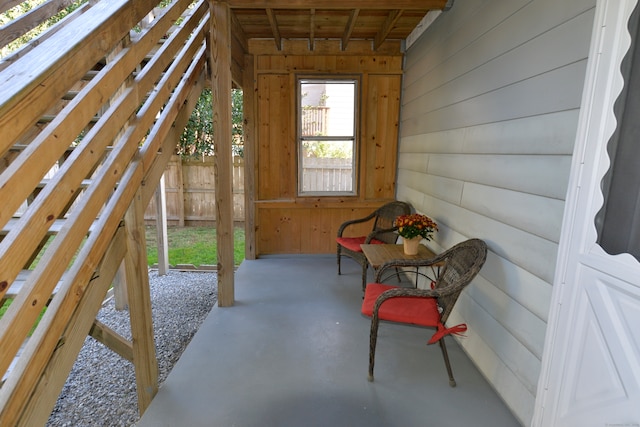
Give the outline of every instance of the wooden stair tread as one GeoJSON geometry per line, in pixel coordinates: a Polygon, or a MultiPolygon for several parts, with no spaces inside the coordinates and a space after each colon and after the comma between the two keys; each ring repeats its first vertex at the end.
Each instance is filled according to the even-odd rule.
{"type": "Polygon", "coordinates": [[[7,370],[0,381],[0,387],[2,386],[7,379],[10,373],[18,362],[19,359],[29,338],[27,338],[12,361],[9,366],[7,370]]]}
{"type": "MultiPolygon", "coordinates": [[[[15,144],[9,148],[9,151],[16,152],[20,152],[25,150],[28,146],[28,144],[21,144],[17,143],[19,144],[15,144]]],[[[73,151],[76,147],[77,146],[70,146],[66,148],[66,152],[69,153],[73,151]]],[[[111,151],[113,148],[113,146],[107,146],[105,151],[111,151]]]]}
{"type": "MultiPolygon", "coordinates": [[[[48,231],[47,235],[53,235],[58,234],[66,222],[66,219],[55,219],[52,223],[48,231]]],[[[0,235],[7,235],[20,219],[19,217],[14,217],[9,220],[0,230],[0,235]]],[[[94,225],[92,225],[89,230],[89,232],[93,232],[94,225]]]]}
{"type": "MultiPolygon", "coordinates": [[[[18,276],[9,287],[6,293],[2,298],[3,302],[6,299],[12,299],[16,298],[18,294],[21,290],[24,284],[33,270],[22,270],[18,275],[18,276]]],[[[58,292],[61,285],[61,282],[64,278],[64,274],[61,280],[56,286],[53,291],[50,300],[58,292]]]]}
{"type": "MultiPolygon", "coordinates": [[[[81,183],[80,188],[85,189],[91,184],[92,180],[90,179],[84,179],[81,183]]],[[[51,182],[51,179],[42,179],[40,183],[38,184],[38,188],[42,188],[51,182]]]]}

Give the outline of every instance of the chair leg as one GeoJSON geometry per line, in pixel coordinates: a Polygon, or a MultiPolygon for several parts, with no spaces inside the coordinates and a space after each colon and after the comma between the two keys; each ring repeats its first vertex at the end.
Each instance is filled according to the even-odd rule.
{"type": "Polygon", "coordinates": [[[337,246],[337,259],[338,271],[338,275],[341,275],[341,248],[339,244],[337,246]]]}
{"type": "Polygon", "coordinates": [[[364,292],[366,287],[367,275],[368,264],[366,260],[365,260],[362,265],[362,291],[364,292]]]}
{"type": "Polygon", "coordinates": [[[447,371],[449,378],[449,384],[451,387],[455,387],[456,385],[455,379],[454,379],[451,366],[449,359],[448,354],[444,340],[445,337],[443,337],[439,340],[440,348],[441,348],[447,371]]]}
{"type": "Polygon", "coordinates": [[[370,335],[370,347],[369,360],[368,381],[373,382],[374,380],[374,376],[373,374],[375,362],[375,355],[377,339],[377,335],[379,322],[378,316],[374,315],[372,318],[371,328],[370,335]]]}

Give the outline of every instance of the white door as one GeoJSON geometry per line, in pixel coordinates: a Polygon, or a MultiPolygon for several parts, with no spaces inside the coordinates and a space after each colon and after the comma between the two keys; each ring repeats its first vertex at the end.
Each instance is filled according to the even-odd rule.
{"type": "MultiPolygon", "coordinates": [[[[533,422],[534,426],[585,427],[640,426],[640,264],[636,258],[626,253],[610,256],[598,243],[598,232],[595,219],[603,205],[602,180],[610,166],[607,143],[616,130],[617,121],[613,111],[614,103],[625,86],[620,69],[621,61],[629,49],[631,38],[626,25],[638,0],[598,0],[584,93],[558,257],[551,307],[533,422]]],[[[629,193],[639,194],[640,188],[628,188],[629,193]]]]}

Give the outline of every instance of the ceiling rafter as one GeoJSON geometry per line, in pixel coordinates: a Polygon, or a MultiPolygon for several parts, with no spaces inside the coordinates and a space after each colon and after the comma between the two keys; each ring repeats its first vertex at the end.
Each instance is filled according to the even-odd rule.
{"type": "Polygon", "coordinates": [[[380,30],[376,35],[374,41],[374,50],[376,50],[380,47],[391,31],[398,20],[402,16],[403,10],[399,9],[397,10],[392,10],[387,17],[380,30]]]}
{"type": "Polygon", "coordinates": [[[350,14],[350,16],[345,29],[344,33],[342,37],[342,51],[346,50],[346,48],[354,28],[358,16],[360,12],[360,9],[353,9],[350,14]]]}
{"type": "Polygon", "coordinates": [[[280,51],[282,50],[282,44],[281,37],[277,22],[272,8],[266,8],[266,12],[272,32],[273,34],[277,49],[280,51]]]}
{"type": "Polygon", "coordinates": [[[411,34],[429,12],[433,10],[442,10],[454,0],[396,0],[392,2],[379,0],[315,0],[311,3],[307,0],[221,0],[228,4],[232,13],[234,42],[250,50],[259,45],[270,50],[274,42],[277,51],[281,52],[292,43],[306,42],[306,52],[316,52],[321,45],[325,49],[325,40],[335,42],[333,49],[345,52],[352,50],[355,46],[366,45],[373,51],[381,51],[399,44],[411,34]]]}

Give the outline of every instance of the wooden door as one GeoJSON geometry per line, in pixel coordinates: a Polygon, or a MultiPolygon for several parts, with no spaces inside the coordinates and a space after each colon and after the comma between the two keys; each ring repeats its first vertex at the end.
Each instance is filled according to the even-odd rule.
{"type": "MultiPolygon", "coordinates": [[[[597,2],[594,30],[567,200],[540,379],[533,422],[533,426],[640,426],[640,301],[640,261],[628,253],[608,254],[598,242],[603,241],[599,219],[605,197],[602,190],[605,175],[612,165],[608,148],[621,120],[614,113],[614,104],[629,89],[621,72],[622,60],[630,49],[631,37],[627,25],[638,0],[602,0],[597,2]]],[[[630,194],[638,194],[640,188],[627,188],[630,194]]]]}

